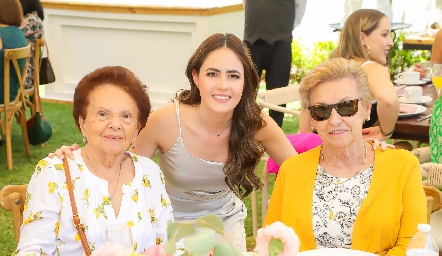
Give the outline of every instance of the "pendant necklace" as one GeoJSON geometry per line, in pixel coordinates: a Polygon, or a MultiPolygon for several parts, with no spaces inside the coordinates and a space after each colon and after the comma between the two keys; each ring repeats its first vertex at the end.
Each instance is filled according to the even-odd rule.
{"type": "MultiPolygon", "coordinates": [[[[120,161],[119,166],[118,178],[116,183],[115,188],[111,196],[110,197],[111,202],[116,192],[119,182],[121,174],[122,166],[122,161],[124,158],[124,153],[123,156],[120,161]]],[[[97,176],[97,177],[101,178],[96,169],[95,166],[89,157],[85,148],[83,148],[87,159],[91,165],[93,170],[97,176]]]]}
{"type": "Polygon", "coordinates": [[[211,133],[216,135],[216,136],[220,137],[223,132],[231,125],[232,121],[231,121],[219,132],[217,132],[213,131],[206,127],[199,117],[198,110],[199,109],[195,108],[196,110],[197,118],[198,120],[205,129],[211,133]]]}
{"type": "MultiPolygon", "coordinates": [[[[359,168],[357,172],[352,176],[346,179],[345,181],[341,182],[340,183],[340,178],[336,178],[336,182],[332,184],[336,185],[343,184],[349,180],[353,179],[355,177],[360,173],[362,168],[365,164],[367,159],[367,148],[364,140],[363,146],[364,144],[364,157],[362,163],[359,168]]],[[[322,168],[325,173],[327,173],[325,167],[323,148],[323,144],[321,147],[321,159],[323,163],[324,164],[322,168]]]]}

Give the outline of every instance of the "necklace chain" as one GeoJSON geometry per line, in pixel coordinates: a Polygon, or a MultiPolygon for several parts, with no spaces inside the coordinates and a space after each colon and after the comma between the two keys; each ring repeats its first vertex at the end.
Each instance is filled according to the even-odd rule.
{"type": "MultiPolygon", "coordinates": [[[[337,178],[336,182],[333,184],[336,185],[342,184],[352,179],[355,177],[360,173],[362,168],[366,162],[368,153],[367,154],[367,149],[365,141],[365,139],[363,144],[364,146],[364,157],[362,163],[359,167],[358,171],[352,176],[348,178],[343,182],[340,182],[340,178],[337,178]]],[[[321,147],[321,160],[323,163],[323,170],[326,174],[327,173],[325,167],[323,148],[323,144],[321,147]]]]}
{"type": "MultiPolygon", "coordinates": [[[[118,178],[113,192],[111,196],[110,197],[111,202],[116,192],[119,182],[121,174],[122,166],[122,161],[124,157],[124,153],[123,156],[120,161],[119,166],[118,178]]],[[[89,157],[85,148],[84,147],[84,151],[87,159],[91,165],[93,170],[97,176],[97,177],[101,178],[96,169],[95,166],[89,157]]]]}
{"type": "Polygon", "coordinates": [[[211,133],[216,135],[216,136],[220,137],[223,132],[231,125],[232,121],[231,121],[219,132],[212,131],[211,129],[207,128],[201,120],[199,116],[198,110],[196,107],[196,111],[198,120],[205,129],[211,133]]]}

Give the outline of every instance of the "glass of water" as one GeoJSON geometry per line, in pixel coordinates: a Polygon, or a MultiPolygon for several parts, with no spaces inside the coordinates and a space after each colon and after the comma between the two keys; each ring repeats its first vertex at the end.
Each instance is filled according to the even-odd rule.
{"type": "Polygon", "coordinates": [[[133,248],[133,242],[132,237],[131,230],[129,226],[125,224],[118,224],[116,225],[111,225],[107,227],[106,232],[106,241],[110,244],[118,244],[122,246],[126,249],[128,250],[132,250],[133,248]]]}
{"type": "Polygon", "coordinates": [[[429,81],[431,80],[433,67],[435,63],[436,62],[428,61],[424,61],[426,62],[422,62],[421,61],[420,66],[423,71],[424,69],[425,75],[424,79],[427,81],[429,81]]]}

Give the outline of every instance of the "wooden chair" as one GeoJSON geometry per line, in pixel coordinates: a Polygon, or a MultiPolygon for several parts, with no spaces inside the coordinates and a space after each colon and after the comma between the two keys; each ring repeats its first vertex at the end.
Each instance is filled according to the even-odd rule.
{"type": "Polygon", "coordinates": [[[18,60],[27,58],[30,53],[30,44],[25,47],[14,49],[5,49],[4,54],[4,104],[0,105],[0,113],[2,114],[2,118],[0,118],[0,123],[2,130],[2,132],[5,136],[4,140],[6,145],[7,167],[10,171],[13,167],[12,156],[12,144],[11,140],[12,134],[12,127],[14,116],[16,116],[20,125],[21,125],[26,154],[30,156],[30,147],[27,130],[26,119],[26,113],[24,96],[23,91],[23,84],[26,72],[27,61],[21,71],[18,64],[18,60]],[[12,101],[10,98],[10,68],[11,61],[18,78],[19,86],[17,96],[12,101]]]}
{"type": "Polygon", "coordinates": [[[31,112],[31,116],[34,116],[36,112],[42,112],[40,101],[41,100],[39,92],[40,80],[39,75],[41,63],[42,55],[46,46],[45,45],[45,38],[43,37],[36,40],[34,56],[33,57],[34,72],[33,81],[34,86],[30,89],[24,89],[24,94],[25,98],[26,106],[30,108],[31,112]]]}
{"type": "MultiPolygon", "coordinates": [[[[288,86],[265,91],[258,94],[257,100],[259,105],[264,108],[298,116],[300,115],[300,111],[291,109],[284,107],[278,105],[284,104],[295,101],[301,100],[301,96],[299,94],[299,84],[290,84],[288,86]]],[[[269,175],[266,170],[266,166],[264,166],[262,177],[263,186],[262,191],[261,203],[262,213],[261,211],[262,224],[264,222],[267,210],[269,197],[268,192],[268,181],[269,175]]],[[[256,191],[255,190],[251,192],[252,198],[252,214],[253,232],[253,236],[256,237],[258,226],[258,218],[257,209],[258,207],[256,191]]],[[[262,162],[267,162],[268,158],[268,154],[264,154],[264,155],[261,159],[262,162]]]]}
{"type": "Polygon", "coordinates": [[[18,244],[20,236],[20,228],[23,222],[23,214],[24,206],[26,195],[28,185],[6,185],[0,192],[0,203],[3,209],[11,211],[16,243],[18,244]]]}
{"type": "Polygon", "coordinates": [[[423,147],[421,148],[417,148],[412,151],[418,158],[421,165],[421,173],[423,177],[428,179],[423,181],[425,191],[427,198],[428,218],[428,222],[433,226],[431,232],[436,241],[440,250],[442,250],[442,229],[440,228],[442,225],[442,192],[439,190],[442,189],[442,164],[435,163],[431,163],[430,154],[430,147],[423,147]]]}

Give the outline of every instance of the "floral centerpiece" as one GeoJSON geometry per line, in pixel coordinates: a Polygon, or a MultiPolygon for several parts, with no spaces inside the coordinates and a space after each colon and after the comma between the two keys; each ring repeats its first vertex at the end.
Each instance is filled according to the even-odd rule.
{"type": "MultiPolygon", "coordinates": [[[[200,256],[204,255],[217,256],[242,256],[243,254],[233,245],[224,232],[224,225],[220,218],[215,215],[208,215],[196,219],[194,222],[168,222],[168,241],[164,244],[152,246],[141,254],[125,251],[123,247],[119,245],[114,245],[106,243],[93,252],[92,256],[169,256],[173,255],[188,256],[200,256]]],[[[287,226],[280,222],[276,222],[268,226],[259,229],[257,234],[255,252],[251,253],[252,255],[267,256],[293,256],[298,253],[300,244],[299,239],[292,228],[287,226]]]]}

